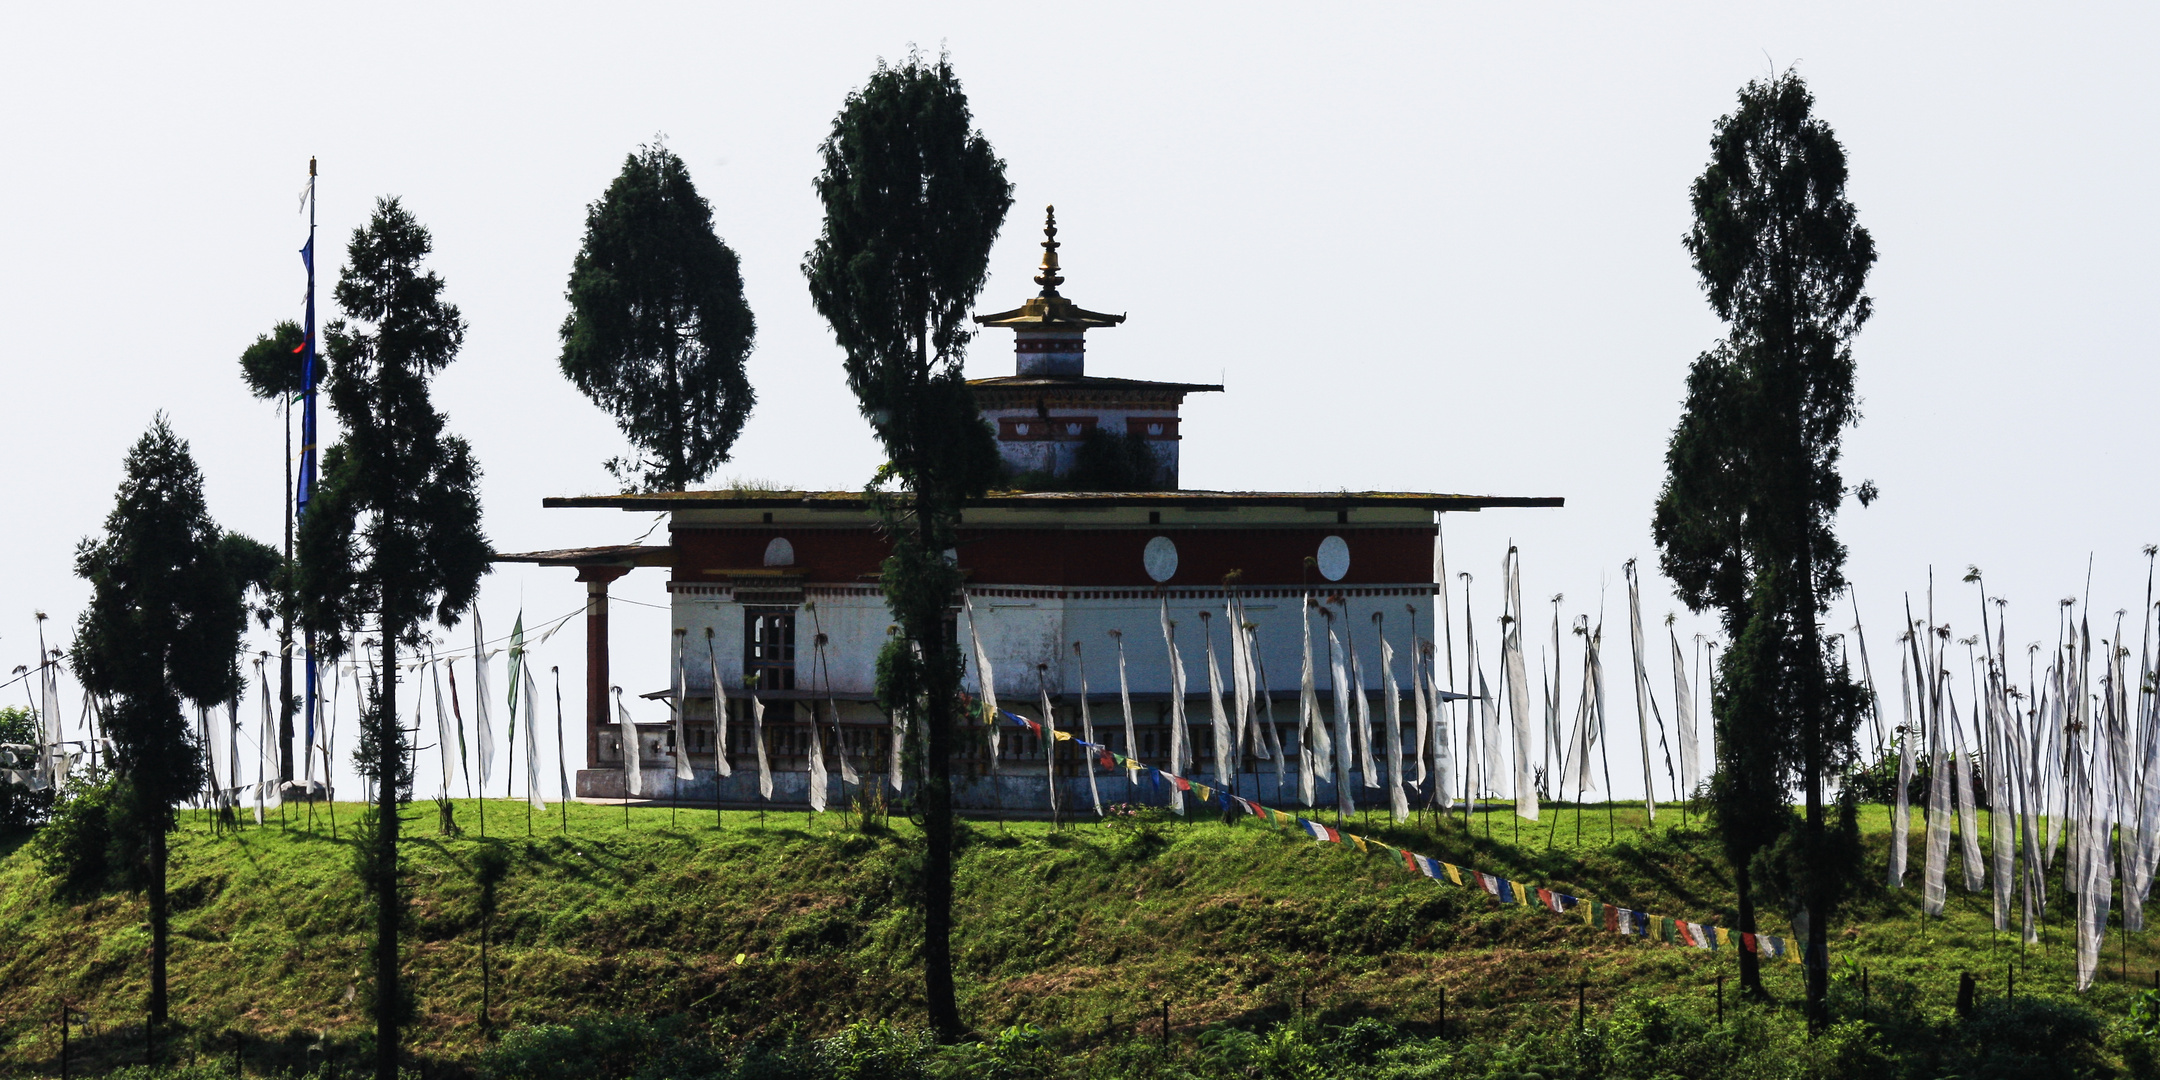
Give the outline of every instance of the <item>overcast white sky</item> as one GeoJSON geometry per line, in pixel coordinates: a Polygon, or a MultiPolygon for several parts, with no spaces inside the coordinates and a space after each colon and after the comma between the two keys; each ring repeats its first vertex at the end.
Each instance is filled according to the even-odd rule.
{"type": "MultiPolygon", "coordinates": [[[[1688,362],[1718,335],[1679,243],[1712,126],[1745,81],[1797,64],[1850,153],[1852,196],[1882,255],[1870,285],[1878,314],[1857,343],[1864,420],[1847,442],[1848,479],[1876,479],[1883,500],[1842,520],[1878,667],[1891,666],[1897,599],[1937,568],[1943,612],[1976,623],[1968,563],[2011,600],[2013,642],[2052,637],[2054,600],[2082,591],[2090,554],[2096,613],[2142,603],[2145,543],[2160,539],[2153,489],[2160,101],[2150,5],[1803,4],[1365,5],[376,5],[17,6],[0,45],[0,374],[6,390],[0,469],[0,670],[32,661],[36,608],[66,633],[84,597],[70,553],[107,513],[125,450],[160,408],[195,448],[220,522],[272,542],[280,529],[280,426],[236,379],[236,353],[277,319],[300,315],[302,219],[294,210],[309,155],[321,157],[324,287],[376,195],[399,194],[436,236],[435,264],[472,326],[464,354],[438,383],[438,402],[484,463],[487,533],[505,551],[633,540],[651,520],[607,511],[540,511],[542,496],[603,491],[620,436],[555,369],[563,290],[585,211],[636,145],[660,133],[688,162],[743,270],[761,331],[750,371],[761,401],[722,473],[801,486],[857,487],[879,461],[797,269],[820,221],[810,182],[829,119],[880,58],[946,46],[1017,190],[983,305],[997,310],[1027,295],[1042,204],[1059,206],[1070,297],[1131,318],[1092,343],[1091,372],[1228,384],[1186,406],[1183,481],[1193,488],[1428,490],[1567,497],[1567,508],[1450,517],[1450,565],[1478,573],[1486,613],[1508,538],[1524,549],[1526,597],[1566,593],[1566,612],[1594,611],[1604,582],[1611,672],[1625,678],[1623,559],[1656,560],[1647,525],[1688,362]]],[[[567,572],[506,568],[486,580],[482,604],[491,631],[577,609],[567,572]]],[[[616,678],[635,690],[666,685],[663,613],[616,606],[616,678]]],[[[583,630],[574,624],[539,659],[562,666],[575,722],[583,630]]],[[[645,570],[616,585],[626,600],[664,604],[662,573],[645,570]]],[[[985,338],[970,373],[1008,373],[1009,343],[985,338]]],[[[1645,621],[1676,607],[1663,581],[1650,582],[1645,621]]]]}

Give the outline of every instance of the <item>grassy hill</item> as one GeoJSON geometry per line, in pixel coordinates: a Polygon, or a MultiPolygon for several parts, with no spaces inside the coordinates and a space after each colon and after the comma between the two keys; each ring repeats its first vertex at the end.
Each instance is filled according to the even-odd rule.
{"type": "MultiPolygon", "coordinates": [[[[2014,1061],[2048,1061],[2053,1076],[2145,1071],[2146,1043],[2123,1019],[2160,976],[2160,954],[2144,935],[2110,936],[2106,978],[2085,996],[2073,994],[2065,904],[2051,912],[2044,947],[1991,931],[1989,894],[1954,891],[1946,918],[1920,920],[1916,871],[1903,891],[1874,886],[1849,909],[1832,950],[1840,1040],[1805,1041],[1796,1017],[1800,968],[1769,965],[1774,1007],[1743,1010],[1737,1002],[1735,955],[1613,936],[1569,917],[1411,875],[1398,859],[1257,821],[1117,819],[1052,829],[1047,823],[971,823],[959,863],[957,952],[964,1017],[993,1038],[962,1072],[993,1075],[991,1057],[1036,1054],[1045,1069],[1134,1076],[1173,1066],[1232,1075],[1341,1075],[1352,1058],[1418,1061],[1473,1076],[1558,1054],[1610,1058],[1623,1036],[1704,1058],[1697,1066],[1655,1065],[1667,1075],[1716,1075],[1781,1045],[1792,1068],[1819,1068],[1808,1055],[1871,1053],[1909,1076],[1967,1061],[1970,1075],[2020,1075],[2014,1061]],[[1978,978],[1980,1016],[1963,1024],[1952,1017],[1960,971],[1978,978]],[[1274,1040],[1318,1071],[1270,1072],[1258,1064],[1274,1040]],[[1728,1020],[1716,1024],[1720,976],[1728,1020]],[[2014,967],[2017,1001],[2003,1000],[2014,967]]],[[[695,1045],[726,1059],[744,1049],[842,1047],[914,1036],[863,1022],[919,1023],[914,827],[904,819],[768,814],[575,805],[528,821],[521,805],[493,801],[482,840],[477,803],[457,803],[461,837],[442,837],[431,805],[407,810],[406,875],[412,906],[407,968],[417,995],[413,1045],[433,1071],[518,1073],[501,1048],[570,1039],[546,1053],[573,1059],[620,1024],[670,1018],[629,1041],[695,1045]],[[482,1029],[481,903],[474,858],[486,846],[508,857],[491,936],[490,1030],[482,1029]]],[[[189,814],[172,848],[174,1056],[263,1072],[359,1062],[366,1037],[365,900],[351,867],[356,806],[339,806],[336,837],[323,807],[218,836],[205,816],[189,814]]],[[[57,1073],[59,1002],[74,1001],[89,1021],[74,1046],[77,1071],[140,1062],[148,938],[140,896],[67,894],[24,848],[0,853],[0,1071],[57,1073]]],[[[1649,830],[1640,808],[1552,809],[1535,824],[1505,814],[1343,827],[1386,843],[1568,893],[1692,920],[1730,924],[1735,896],[1712,837],[1668,807],[1649,830]]],[[[1878,869],[1889,825],[1879,807],[1862,824],[1878,869]]]]}

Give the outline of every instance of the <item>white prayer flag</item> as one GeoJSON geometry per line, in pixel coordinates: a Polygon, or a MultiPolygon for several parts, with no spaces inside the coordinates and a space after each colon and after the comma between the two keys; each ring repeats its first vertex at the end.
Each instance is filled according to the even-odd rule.
{"type": "Polygon", "coordinates": [[[1699,781],[1697,729],[1692,689],[1687,673],[1685,658],[1674,631],[1668,627],[1672,651],[1675,689],[1675,712],[1680,758],[1680,774],[1681,790],[1675,794],[1681,801],[1691,797],[1699,781]]]}
{"type": "Polygon", "coordinates": [[[525,746],[527,753],[527,799],[530,807],[545,810],[547,805],[541,791],[541,772],[538,762],[535,682],[531,672],[532,665],[528,662],[520,667],[524,688],[525,736],[525,746]]]}
{"type": "MultiPolygon", "coordinates": [[[[1171,690],[1170,773],[1182,776],[1185,768],[1185,756],[1189,743],[1185,704],[1186,681],[1180,653],[1174,637],[1174,624],[1168,617],[1166,597],[1162,602],[1160,617],[1169,662],[1171,690]]],[[[1171,811],[1182,815],[1184,811],[1183,791],[1175,784],[1171,784],[1168,796],[1171,811]]]]}
{"type": "Polygon", "coordinates": [[[1300,682],[1299,742],[1300,746],[1299,777],[1299,806],[1311,807],[1316,803],[1316,773],[1331,769],[1320,756],[1324,728],[1319,708],[1315,682],[1310,617],[1311,600],[1308,593],[1300,603],[1302,643],[1302,660],[1300,682]]]}
{"type": "Polygon", "coordinates": [[[489,654],[486,650],[481,617],[476,607],[473,619],[474,649],[473,669],[474,673],[474,696],[476,703],[474,755],[477,759],[477,771],[479,775],[479,796],[484,797],[490,780],[495,749],[491,718],[491,696],[487,671],[489,654]]]}
{"type": "Polygon", "coordinates": [[[1097,741],[1092,721],[1088,695],[1089,691],[1083,654],[1079,642],[1075,641],[1074,646],[1077,672],[1080,683],[1079,699],[1082,741],[1090,745],[1081,750],[1087,764],[1089,789],[1093,808],[1099,817],[1104,813],[1097,782],[1096,765],[1100,751],[1094,748],[1097,741]]]}
{"type": "Polygon", "coordinates": [[[1511,546],[1503,561],[1507,613],[1511,616],[1505,623],[1502,644],[1503,674],[1507,684],[1513,735],[1515,805],[1518,816],[1537,821],[1539,814],[1538,798],[1532,771],[1533,754],[1526,667],[1520,632],[1524,621],[1520,593],[1519,552],[1511,546]]]}
{"type": "Polygon", "coordinates": [[[1389,803],[1393,820],[1399,823],[1407,820],[1409,810],[1403,782],[1401,723],[1399,691],[1392,666],[1393,650],[1384,633],[1384,627],[1375,625],[1380,642],[1380,655],[1383,672],[1384,718],[1386,729],[1384,748],[1388,760],[1386,773],[1389,803]]]}
{"type": "Polygon", "coordinates": [[[708,662],[712,687],[715,724],[715,767],[719,777],[729,777],[732,772],[728,754],[728,704],[718,665],[714,631],[709,627],[705,630],[708,649],[708,662]]]}
{"type": "Polygon", "coordinates": [[[644,793],[642,774],[642,748],[635,724],[623,700],[621,687],[614,688],[621,741],[626,796],[642,797],[644,793]]]}
{"type": "Polygon", "coordinates": [[[1628,585],[1631,642],[1645,793],[1644,799],[1648,821],[1655,823],[1654,777],[1650,753],[1651,749],[1650,727],[1655,710],[1654,700],[1651,694],[1644,657],[1644,646],[1640,612],[1639,581],[1632,558],[1625,566],[1628,585]]]}
{"type": "Polygon", "coordinates": [[[827,809],[829,793],[829,775],[824,762],[823,744],[817,720],[816,702],[806,702],[810,711],[810,734],[808,768],[808,802],[814,812],[823,812],[827,809]]]}
{"type": "Polygon", "coordinates": [[[755,744],[761,797],[768,801],[772,798],[773,782],[763,731],[764,708],[761,700],[753,691],[750,699],[753,724],[753,740],[755,744]]]}
{"type": "Polygon", "coordinates": [[[695,779],[690,760],[690,747],[687,737],[686,716],[689,702],[686,668],[687,633],[679,630],[674,636],[676,643],[675,686],[671,704],[673,740],[674,778],[678,783],[695,779]]]}
{"type": "Polygon", "coordinates": [[[1228,790],[1234,787],[1237,768],[1237,754],[1229,719],[1224,710],[1222,681],[1213,640],[1211,621],[1207,612],[1202,612],[1209,691],[1210,713],[1215,754],[1214,770],[1218,786],[1228,790]]]}
{"type": "Polygon", "coordinates": [[[1322,614],[1327,616],[1327,631],[1335,732],[1334,753],[1338,814],[1354,814],[1354,794],[1350,779],[1354,753],[1351,726],[1350,686],[1342,647],[1333,623],[1332,614],[1323,607],[1322,614]]]}
{"type": "Polygon", "coordinates": [[[1113,636],[1118,648],[1118,663],[1121,703],[1125,734],[1125,753],[1128,761],[1127,774],[1129,788],[1138,784],[1139,768],[1139,749],[1127,675],[1126,659],[1121,632],[1113,631],[1113,636]]]}

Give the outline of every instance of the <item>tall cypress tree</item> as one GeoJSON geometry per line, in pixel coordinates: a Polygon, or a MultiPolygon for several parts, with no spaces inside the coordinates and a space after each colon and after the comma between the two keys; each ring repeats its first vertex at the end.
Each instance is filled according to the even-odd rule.
{"type": "Polygon", "coordinates": [[[925,975],[930,1021],[941,1039],[955,1040],[966,1032],[957,1011],[951,957],[953,825],[951,771],[964,661],[947,623],[962,581],[944,554],[955,546],[962,504],[986,491],[999,472],[994,437],[981,417],[962,374],[969,308],[985,282],[990,249],[1012,200],[1002,161],[974,125],[964,93],[948,59],[912,55],[897,68],[880,64],[866,86],[848,97],[821,149],[823,167],[814,184],[826,210],[823,231],[803,265],[815,306],[830,324],[843,353],[848,382],[889,457],[869,491],[893,548],[882,569],[882,588],[901,633],[879,660],[880,698],[920,716],[923,733],[920,798],[925,824],[925,975]]]}
{"type": "MultiPolygon", "coordinates": [[[[1827,976],[1824,936],[1836,902],[1858,871],[1850,802],[1833,829],[1822,796],[1823,782],[1851,764],[1861,699],[1857,688],[1826,647],[1819,621],[1844,585],[1845,548],[1833,531],[1846,490],[1839,468],[1842,433],[1857,420],[1851,343],[1872,310],[1863,288],[1876,251],[1845,193],[1848,163],[1833,130],[1812,114],[1813,97],[1800,76],[1790,71],[1743,87],[1736,110],[1716,123],[1709,166],[1692,187],[1695,226],[1684,240],[1712,307],[1729,326],[1725,338],[1691,365],[1685,409],[1668,445],[1668,474],[1652,520],[1662,566],[1691,610],[1717,609],[1731,645],[1721,661],[1712,699],[1719,761],[1710,788],[1712,810],[1737,879],[1742,930],[1754,930],[1753,888],[1767,875],[1792,886],[1788,901],[1805,914],[1810,1022],[1823,1023],[1827,976]],[[1797,786],[1805,814],[1795,823],[1789,799],[1797,786]]],[[[1743,985],[1762,992],[1754,956],[1741,953],[1743,985]]]]}
{"type": "Polygon", "coordinates": [[[293,776],[293,721],[296,703],[292,693],[292,627],[295,614],[290,565],[293,544],[294,498],[291,409],[294,398],[305,390],[306,371],[302,353],[305,332],[298,322],[287,320],[278,322],[269,333],[258,337],[240,356],[241,377],[254,397],[277,403],[285,425],[284,530],[283,571],[272,583],[277,615],[280,664],[279,701],[279,780],[290,781],[293,776]]]}
{"type": "Polygon", "coordinates": [[[126,458],[125,475],[101,537],[84,539],[77,548],[76,573],[91,584],[91,598],[80,618],[71,658],[85,691],[102,700],[113,770],[122,786],[118,806],[126,819],[120,831],[141,843],[140,862],[131,875],[148,892],[152,945],[148,1014],[153,1030],[167,1020],[168,909],[166,895],[167,834],[176,826],[175,807],[201,789],[206,752],[184,715],[183,701],[205,706],[228,701],[242,690],[237,659],[248,613],[243,595],[266,548],[252,540],[222,533],[207,513],[202,477],[187,448],[161,413],[126,458]]]}
{"type": "Polygon", "coordinates": [[[726,460],[756,398],[743,368],[755,337],[755,322],[744,295],[737,255],[714,233],[711,207],[697,191],[681,158],[656,144],[629,155],[619,176],[588,210],[586,237],[574,263],[566,295],[572,308],[561,329],[561,370],[589,397],[609,412],[642,456],[606,463],[619,482],[649,490],[680,490],[706,477],[726,460]]]}
{"type": "Polygon", "coordinates": [[[394,198],[383,198],[366,226],[355,230],[334,296],[345,316],[325,327],[331,402],[345,433],[323,456],[320,483],[301,528],[300,592],[304,615],[328,655],[343,655],[363,629],[373,629],[381,675],[363,712],[355,765],[377,789],[371,819],[363,830],[362,866],[376,909],[372,986],[377,1080],[396,1080],[400,1026],[410,1017],[409,995],[400,984],[398,937],[403,908],[398,889],[400,808],[411,797],[411,760],[397,711],[398,650],[422,644],[428,619],[449,627],[472,605],[491,553],[480,527],[479,468],[466,441],[450,434],[429,396],[429,381],[457,356],[466,329],[459,310],[442,299],[443,281],[421,264],[433,247],[429,232],[394,198]]]}

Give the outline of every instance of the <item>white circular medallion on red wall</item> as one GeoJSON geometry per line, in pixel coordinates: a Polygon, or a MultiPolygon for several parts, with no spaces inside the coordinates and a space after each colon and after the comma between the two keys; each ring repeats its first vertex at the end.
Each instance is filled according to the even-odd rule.
{"type": "Polygon", "coordinates": [[[1320,542],[1316,555],[1317,568],[1325,579],[1332,582],[1342,580],[1347,573],[1350,565],[1350,552],[1346,542],[1341,536],[1329,535],[1320,542]]]}
{"type": "Polygon", "coordinates": [[[1166,582],[1175,574],[1178,564],[1178,553],[1174,542],[1167,537],[1158,536],[1151,539],[1146,545],[1143,552],[1143,564],[1147,574],[1154,581],[1159,583],[1166,582]]]}
{"type": "Polygon", "coordinates": [[[768,567],[779,567],[792,566],[796,560],[791,543],[785,537],[774,537],[769,541],[764,554],[764,565],[768,567]]]}

